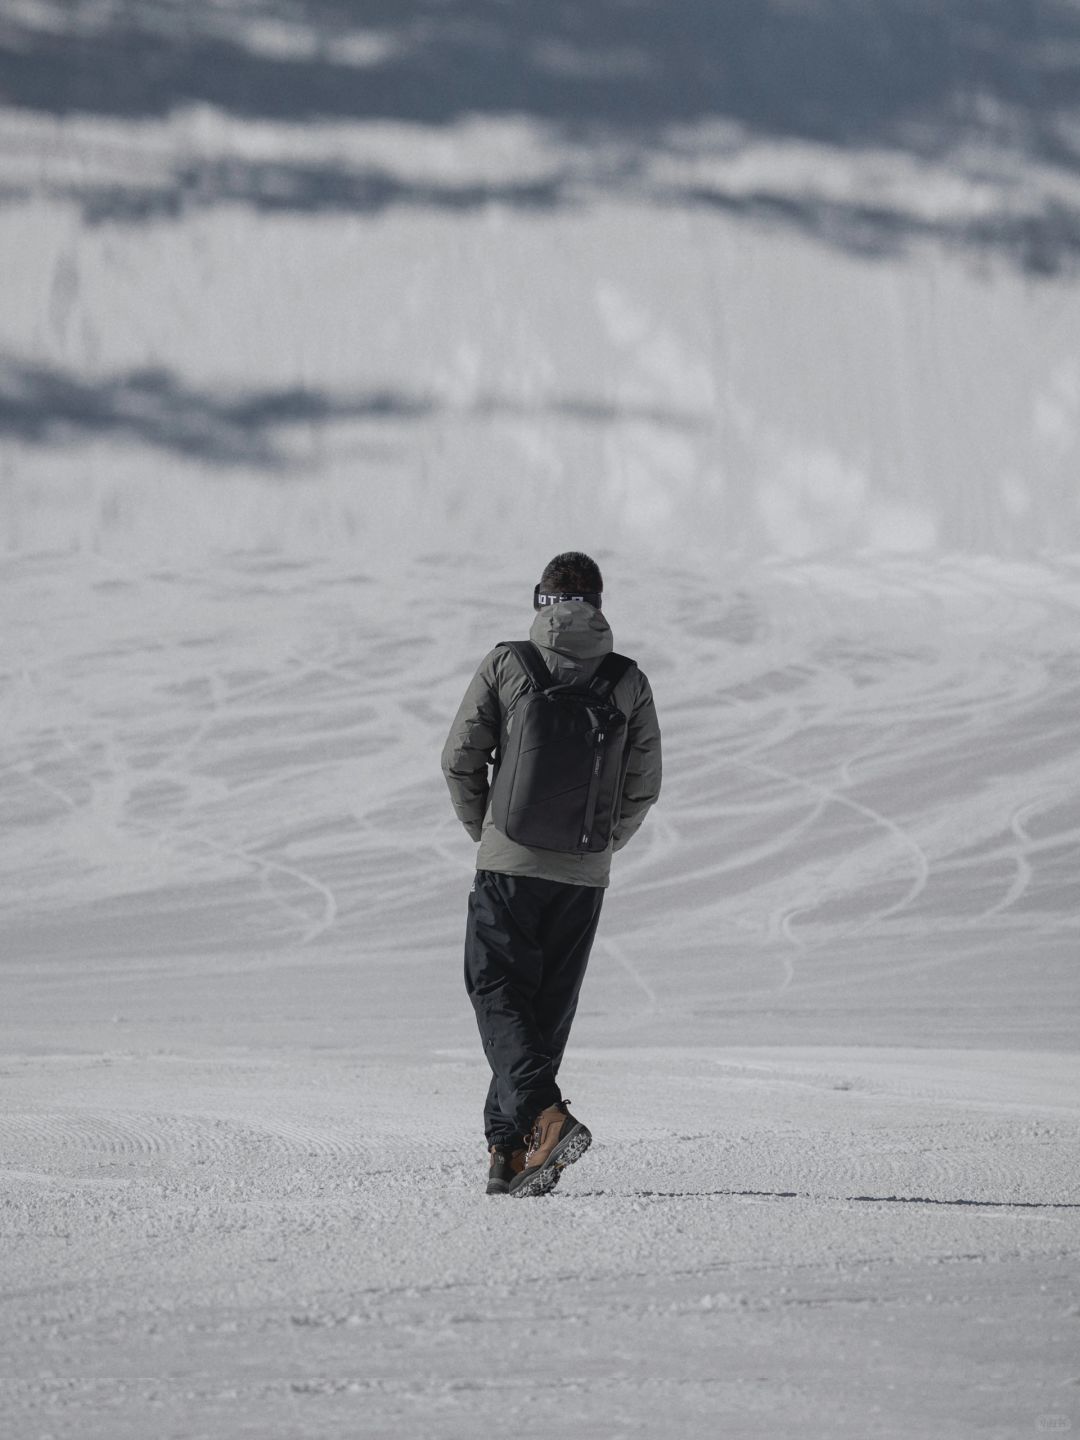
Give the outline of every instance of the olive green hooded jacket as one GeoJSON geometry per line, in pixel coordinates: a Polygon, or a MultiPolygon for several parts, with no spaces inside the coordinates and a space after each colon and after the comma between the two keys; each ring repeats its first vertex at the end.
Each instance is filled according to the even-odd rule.
{"type": "MultiPolygon", "coordinates": [[[[505,720],[512,705],[529,687],[528,677],[511,651],[497,647],[484,658],[460,705],[442,753],[442,766],[455,811],[473,840],[479,842],[477,869],[605,888],[609,882],[611,854],[627,843],[661,792],[661,737],[649,680],[635,665],[617,683],[611,698],[628,719],[626,777],[611,845],[603,852],[576,855],[531,848],[514,843],[494,825],[488,806],[491,764],[505,737],[505,720]]],[[[583,601],[565,601],[537,612],[530,631],[557,683],[587,684],[613,646],[612,632],[602,613],[583,601]]]]}

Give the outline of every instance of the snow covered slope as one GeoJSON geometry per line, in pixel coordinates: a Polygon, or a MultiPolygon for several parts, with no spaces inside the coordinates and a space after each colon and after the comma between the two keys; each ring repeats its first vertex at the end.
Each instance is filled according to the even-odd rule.
{"type": "Polygon", "coordinates": [[[1074,281],[1080,244],[1075,7],[1041,1],[1020,19],[1004,0],[801,5],[503,4],[156,3],[133,6],[23,0],[0,33],[0,216],[0,396],[7,544],[130,551],[212,544],[412,550],[451,533],[499,547],[515,529],[550,550],[568,519],[592,543],[673,552],[802,554],[867,547],[905,552],[1075,550],[1080,529],[1080,294],[1074,281]]]}
{"type": "Polygon", "coordinates": [[[1076,7],[983,0],[723,4],[229,0],[11,0],[0,23],[0,1404],[5,1440],[280,1440],[420,1436],[449,1440],[527,1427],[590,1439],[804,1435],[813,1440],[1005,1440],[1078,1428],[1075,1278],[1080,1245],[1078,1009],[1080,348],[1076,7]],[[528,625],[530,589],[548,555],[572,544],[597,553],[617,641],[652,677],[665,734],[665,795],[617,868],[562,1078],[597,1142],[548,1201],[487,1200],[478,1110],[486,1075],[459,974],[471,849],[450,811],[436,761],[452,712],[481,654],[528,625]]]}
{"type": "Polygon", "coordinates": [[[406,576],[254,553],[178,569],[57,555],[9,561],[3,577],[12,641],[4,698],[0,1181],[6,1270],[0,1320],[5,1415],[13,1437],[471,1435],[525,1406],[539,1423],[589,1437],[736,1434],[1009,1436],[1075,1419],[1075,1268],[1080,1245],[1080,1062],[1077,1057],[1077,569],[926,562],[749,565],[723,582],[695,571],[608,566],[612,625],[652,676],[664,723],[668,775],[662,803],[618,865],[562,1077],[598,1140],[549,1201],[486,1199],[479,1111],[486,1073],[459,976],[471,846],[451,815],[436,760],[450,714],[482,649],[528,622],[528,593],[515,563],[473,579],[457,553],[419,557],[406,576]]]}

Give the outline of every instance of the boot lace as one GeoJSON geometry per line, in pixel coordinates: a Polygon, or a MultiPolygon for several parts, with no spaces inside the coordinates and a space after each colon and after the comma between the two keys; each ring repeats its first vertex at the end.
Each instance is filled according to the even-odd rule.
{"type": "Polygon", "coordinates": [[[541,1127],[538,1118],[529,1133],[524,1137],[525,1145],[525,1161],[526,1165],[539,1147],[540,1141],[541,1127]]]}
{"type": "MultiPolygon", "coordinates": [[[[526,1149],[525,1160],[526,1165],[540,1145],[542,1127],[538,1116],[530,1132],[524,1137],[526,1149]]],[[[566,1100],[561,1100],[554,1106],[564,1114],[568,1113],[570,1101],[566,1100]]]]}

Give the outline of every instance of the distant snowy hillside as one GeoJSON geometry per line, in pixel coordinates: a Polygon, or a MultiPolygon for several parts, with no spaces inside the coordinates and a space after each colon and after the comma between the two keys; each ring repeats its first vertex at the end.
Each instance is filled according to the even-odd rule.
{"type": "Polygon", "coordinates": [[[87,547],[112,551],[266,547],[409,554],[418,547],[582,543],[705,553],[965,549],[1014,554],[1080,547],[1080,291],[1074,278],[1080,246],[1079,14],[1074,6],[987,1],[808,5],[391,3],[26,3],[10,6],[0,36],[0,424],[3,544],[9,550],[87,547]]]}

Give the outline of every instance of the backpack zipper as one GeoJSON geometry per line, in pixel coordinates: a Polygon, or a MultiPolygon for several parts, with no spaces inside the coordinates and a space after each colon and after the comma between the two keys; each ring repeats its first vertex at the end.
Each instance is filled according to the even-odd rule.
{"type": "Polygon", "coordinates": [[[583,835],[580,842],[583,849],[588,849],[598,798],[599,778],[602,761],[601,747],[605,738],[605,730],[594,731],[594,742],[596,755],[592,769],[587,796],[583,835]]]}

